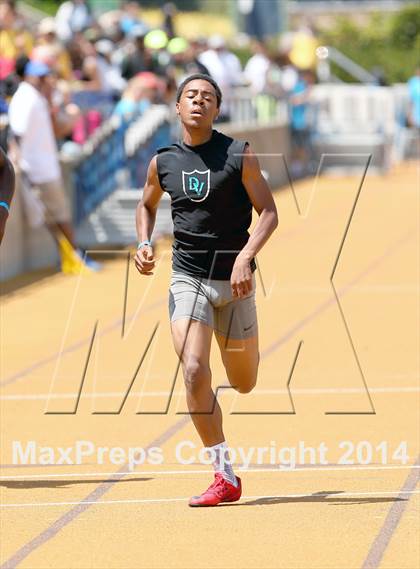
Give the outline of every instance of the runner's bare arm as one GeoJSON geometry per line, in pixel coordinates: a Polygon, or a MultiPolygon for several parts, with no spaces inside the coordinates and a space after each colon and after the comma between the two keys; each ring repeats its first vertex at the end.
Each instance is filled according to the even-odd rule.
{"type": "Polygon", "coordinates": [[[254,208],[259,215],[259,219],[246,245],[239,255],[247,257],[250,260],[260,251],[278,225],[277,209],[270,189],[267,182],[261,172],[260,166],[257,158],[248,146],[244,150],[243,164],[242,181],[254,208]]]}
{"type": "MultiPolygon", "coordinates": [[[[143,192],[142,198],[138,204],[136,211],[136,225],[138,240],[140,242],[150,240],[155,223],[158,205],[163,193],[158,177],[157,166],[157,161],[156,156],[151,161],[148,170],[146,183],[143,192]]],[[[152,246],[142,246],[137,252],[134,259],[137,268],[141,274],[150,275],[155,263],[152,246]]]]}
{"type": "Polygon", "coordinates": [[[253,230],[247,243],[237,256],[231,277],[232,291],[235,296],[242,297],[249,293],[252,289],[252,275],[249,262],[262,248],[278,225],[278,219],[276,206],[270,189],[262,174],[257,157],[247,145],[244,151],[242,174],[242,181],[254,208],[257,212],[259,216],[258,222],[253,230]]]}
{"type": "Polygon", "coordinates": [[[5,152],[0,148],[0,202],[4,202],[0,209],[0,244],[4,234],[6,222],[9,213],[8,210],[10,206],[14,192],[15,182],[15,176],[13,167],[5,152]]]}

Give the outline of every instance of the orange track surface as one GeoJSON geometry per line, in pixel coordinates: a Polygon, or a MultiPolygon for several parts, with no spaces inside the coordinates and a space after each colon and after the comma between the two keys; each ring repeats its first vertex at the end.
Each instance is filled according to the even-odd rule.
{"type": "MultiPolygon", "coordinates": [[[[228,445],[248,454],[248,467],[240,472],[241,456],[235,468],[243,480],[244,495],[239,503],[208,509],[188,509],[187,498],[203,490],[212,479],[211,466],[197,463],[200,444],[186,410],[182,382],[170,338],[167,311],[167,292],[170,269],[170,246],[164,241],[157,246],[158,266],[153,277],[139,277],[125,252],[102,255],[106,265],[101,273],[67,277],[60,274],[28,275],[3,285],[1,320],[1,567],[53,568],[323,568],[418,568],[420,559],[419,522],[419,179],[415,164],[404,164],[385,177],[368,175],[359,194],[360,178],[324,178],[296,183],[295,199],[290,189],[276,193],[280,227],[259,256],[258,299],[261,364],[257,390],[246,396],[224,389],[220,396],[228,445]],[[159,447],[160,465],[146,461],[130,471],[126,462],[129,447],[159,447]],[[14,464],[13,441],[37,443],[36,464],[14,464]],[[51,447],[64,464],[38,464],[49,460],[48,451],[40,447],[51,447]],[[85,441],[86,455],[76,464],[76,441],[85,441]],[[58,447],[72,448],[66,459],[61,456],[58,447]],[[196,460],[191,464],[181,464],[176,450],[186,459],[196,460]],[[97,447],[121,447],[111,453],[97,447]],[[134,378],[132,388],[122,407],[126,391],[134,378]]],[[[227,385],[215,342],[212,355],[214,385],[227,385]]]]}

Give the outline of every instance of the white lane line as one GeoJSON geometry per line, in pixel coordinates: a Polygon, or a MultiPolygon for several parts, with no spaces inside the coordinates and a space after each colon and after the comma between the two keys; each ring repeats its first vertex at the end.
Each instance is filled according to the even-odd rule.
{"type": "MultiPolygon", "coordinates": [[[[25,395],[13,394],[0,396],[0,400],[43,400],[48,398],[53,399],[73,399],[78,397],[78,393],[64,393],[60,394],[31,394],[25,395]]],[[[125,396],[126,392],[110,392],[106,393],[83,393],[79,396],[85,399],[98,398],[121,398],[125,396]]],[[[170,393],[169,391],[163,391],[161,392],[151,392],[142,394],[143,396],[154,397],[163,396],[168,397],[170,393]]],[[[129,397],[138,396],[142,395],[138,392],[130,392],[129,397]]],[[[174,395],[179,395],[180,393],[174,392],[174,395]]]]}
{"type": "MultiPolygon", "coordinates": [[[[6,480],[10,481],[32,479],[41,479],[75,477],[118,476],[125,475],[129,476],[150,475],[175,475],[198,474],[209,474],[214,473],[214,469],[208,470],[181,470],[143,470],[141,471],[137,470],[122,472],[121,471],[115,472],[75,473],[28,474],[12,476],[0,476],[0,480],[6,480]]],[[[313,466],[293,468],[282,467],[270,468],[242,468],[236,465],[238,472],[245,472],[249,473],[274,472],[278,473],[324,471],[359,471],[370,470],[374,471],[385,470],[420,469],[420,465],[413,465],[399,465],[343,466],[330,467],[326,466],[313,466]]]]}
{"type": "MultiPolygon", "coordinates": [[[[292,393],[298,395],[337,394],[345,394],[366,393],[365,388],[350,388],[291,388],[292,393]]],[[[52,399],[73,399],[78,397],[78,393],[44,394],[15,394],[1,395],[0,399],[5,401],[10,400],[43,400],[49,397],[52,399]]],[[[420,386],[409,386],[407,387],[376,387],[369,388],[369,392],[374,393],[420,393],[420,386]]],[[[81,398],[91,399],[92,398],[104,398],[123,397],[127,394],[124,392],[112,392],[104,393],[100,392],[98,393],[82,393],[81,398]]],[[[154,392],[130,392],[129,397],[168,397],[171,391],[156,391],[154,392]]],[[[255,389],[252,394],[259,395],[265,395],[288,394],[288,389],[255,389]]],[[[172,394],[177,397],[185,393],[185,391],[176,391],[172,394]]]]}
{"type": "MultiPolygon", "coordinates": [[[[0,508],[47,507],[76,505],[83,504],[105,505],[108,504],[135,504],[164,503],[184,501],[188,501],[190,497],[182,497],[178,498],[146,499],[114,500],[91,501],[57,502],[21,503],[0,504],[0,508]]],[[[319,494],[310,494],[307,493],[301,494],[265,495],[253,496],[243,496],[240,500],[272,499],[291,498],[303,498],[307,497],[331,499],[346,497],[369,496],[377,496],[403,494],[420,494],[420,490],[414,490],[406,491],[395,490],[391,491],[351,492],[343,492],[319,494]]]]}

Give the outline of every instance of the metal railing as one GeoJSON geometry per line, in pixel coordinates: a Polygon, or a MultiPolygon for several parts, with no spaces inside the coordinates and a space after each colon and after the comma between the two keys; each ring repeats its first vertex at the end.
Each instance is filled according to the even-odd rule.
{"type": "Polygon", "coordinates": [[[361,83],[370,84],[377,84],[377,77],[365,69],[349,57],[336,48],[331,46],[321,46],[317,48],[316,52],[318,59],[318,74],[323,81],[328,82],[330,81],[332,76],[330,67],[330,63],[333,62],[352,77],[361,83]]]}
{"type": "Polygon", "coordinates": [[[74,214],[75,222],[79,223],[90,213],[107,197],[118,189],[139,188],[145,184],[148,163],[159,147],[167,145],[170,141],[169,109],[164,105],[157,105],[151,107],[145,114],[130,120],[126,120],[118,116],[114,116],[95,132],[91,138],[82,146],[80,155],[68,165],[74,188],[74,214]]]}
{"type": "Polygon", "coordinates": [[[263,93],[255,95],[246,87],[238,87],[226,101],[226,107],[228,111],[229,122],[241,125],[245,125],[266,124],[276,120],[287,122],[287,103],[285,99],[280,99],[275,97],[270,94],[263,93]]]}

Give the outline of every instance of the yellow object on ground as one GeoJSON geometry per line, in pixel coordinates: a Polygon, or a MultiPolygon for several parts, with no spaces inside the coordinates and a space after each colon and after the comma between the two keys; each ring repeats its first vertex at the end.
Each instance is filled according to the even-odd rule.
{"type": "Polygon", "coordinates": [[[83,261],[78,255],[70,243],[64,235],[61,235],[58,239],[58,245],[61,263],[61,269],[64,274],[76,275],[80,274],[83,268],[88,269],[88,268],[83,261]]]}

